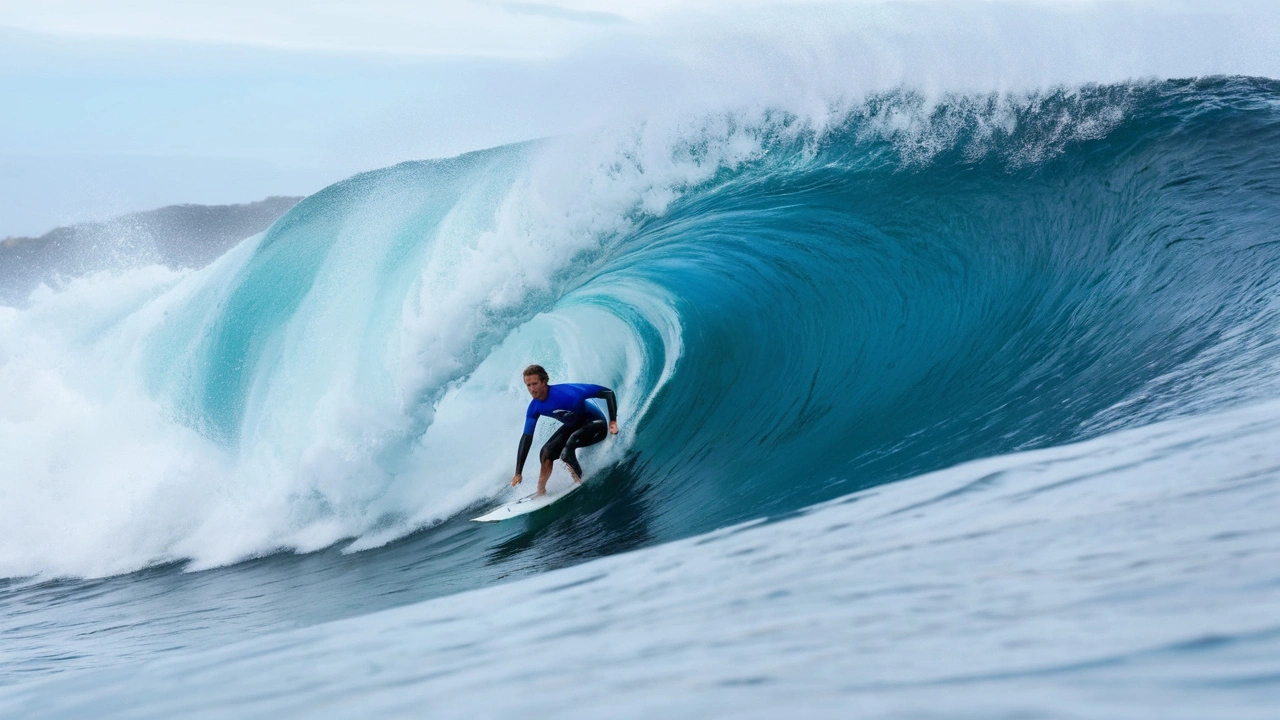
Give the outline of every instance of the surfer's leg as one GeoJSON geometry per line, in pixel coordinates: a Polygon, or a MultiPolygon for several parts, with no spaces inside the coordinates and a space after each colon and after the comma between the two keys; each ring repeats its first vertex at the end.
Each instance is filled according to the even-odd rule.
{"type": "Polygon", "coordinates": [[[537,495],[545,494],[547,482],[553,469],[555,459],[560,455],[575,428],[567,426],[561,426],[542,447],[540,451],[540,457],[541,467],[539,477],[537,495]]]}
{"type": "Polygon", "coordinates": [[[608,427],[605,421],[601,419],[595,419],[577,428],[568,438],[560,457],[568,466],[575,482],[581,482],[583,472],[579,462],[576,457],[576,449],[589,446],[598,443],[607,437],[608,427]]]}
{"type": "Polygon", "coordinates": [[[545,494],[546,485],[553,470],[555,460],[549,459],[541,462],[537,488],[537,495],[545,494]]]}

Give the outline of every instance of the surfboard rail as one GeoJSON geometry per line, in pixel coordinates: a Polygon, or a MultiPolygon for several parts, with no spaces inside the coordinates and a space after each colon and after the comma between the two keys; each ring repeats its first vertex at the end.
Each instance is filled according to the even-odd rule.
{"type": "Polygon", "coordinates": [[[581,483],[573,483],[568,486],[553,490],[549,489],[547,493],[541,496],[537,496],[536,492],[508,502],[489,512],[478,517],[472,518],[472,522],[497,522],[525,515],[547,507],[572,494],[581,487],[581,483]]]}

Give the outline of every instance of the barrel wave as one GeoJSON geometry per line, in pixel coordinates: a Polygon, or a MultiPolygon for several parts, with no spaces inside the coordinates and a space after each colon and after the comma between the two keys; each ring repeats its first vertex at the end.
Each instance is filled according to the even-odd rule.
{"type": "Polygon", "coordinates": [[[977,458],[1063,444],[1177,415],[1200,413],[1277,395],[1277,286],[1280,278],[1280,84],[1266,80],[1218,78],[1058,89],[1025,96],[883,94],[812,117],[768,107],[498,148],[446,160],[407,163],[354,177],[307,198],[267,231],[200,271],[149,270],[80,279],[0,315],[0,380],[15,403],[1,411],[0,450],[13,461],[4,491],[0,570],[6,576],[101,576],[172,563],[192,571],[286,551],[416,559],[441,592],[758,518],[780,516],[840,495],[977,458]],[[555,381],[594,382],[618,389],[622,434],[583,455],[590,488],[526,527],[501,529],[468,527],[464,520],[506,493],[526,400],[518,371],[531,361],[546,365],[555,381]],[[70,514],[80,519],[71,533],[49,521],[70,514]]]}

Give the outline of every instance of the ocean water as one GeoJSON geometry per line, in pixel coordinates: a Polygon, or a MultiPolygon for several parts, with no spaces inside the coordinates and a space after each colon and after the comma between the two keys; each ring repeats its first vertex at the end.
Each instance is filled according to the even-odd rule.
{"type": "Polygon", "coordinates": [[[17,716],[361,716],[378,712],[440,716],[717,714],[942,717],[1272,717],[1280,707],[1280,363],[1280,82],[1253,77],[1215,77],[1064,86],[1019,93],[885,91],[810,114],[771,106],[706,113],[402,164],[356,176],[305,199],[269,229],[196,272],[155,268],[86,277],[0,312],[0,527],[0,711],[17,716]],[[592,381],[618,390],[621,434],[582,454],[589,485],[571,498],[527,519],[487,527],[467,520],[504,500],[527,397],[518,370],[540,361],[557,381],[592,381]]]}
{"type": "Polygon", "coordinates": [[[1264,718],[1274,713],[1280,638],[1280,528],[1274,513],[1280,464],[1274,450],[1280,404],[1269,402],[1215,415],[1168,421],[1075,444],[978,461],[812,506],[785,519],[759,520],[503,584],[341,621],[267,635],[217,649],[176,653],[142,666],[64,675],[0,694],[0,710],[22,717],[116,714],[132,717],[424,716],[441,717],[714,715],[756,717],[786,715],[1001,718],[1264,718]],[[1238,459],[1223,473],[1221,451],[1238,459]]]}

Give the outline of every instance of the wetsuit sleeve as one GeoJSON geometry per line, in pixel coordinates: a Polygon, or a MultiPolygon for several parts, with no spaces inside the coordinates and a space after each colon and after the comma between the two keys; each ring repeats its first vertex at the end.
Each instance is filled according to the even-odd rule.
{"type": "Polygon", "coordinates": [[[526,414],[526,420],[523,432],[526,435],[532,436],[536,427],[539,415],[535,408],[533,403],[531,403],[526,414]]]}
{"type": "Polygon", "coordinates": [[[615,393],[611,389],[600,387],[593,397],[605,399],[607,406],[609,422],[615,422],[617,415],[617,406],[615,393]]]}
{"type": "Polygon", "coordinates": [[[518,448],[516,468],[516,474],[521,474],[530,449],[533,441],[533,435],[526,433],[521,436],[518,448]]]}
{"type": "Polygon", "coordinates": [[[531,402],[526,413],[526,420],[522,436],[520,440],[517,455],[516,474],[521,474],[529,451],[533,441],[533,435],[539,415],[535,407],[534,403],[531,402]]]}

